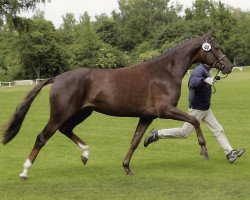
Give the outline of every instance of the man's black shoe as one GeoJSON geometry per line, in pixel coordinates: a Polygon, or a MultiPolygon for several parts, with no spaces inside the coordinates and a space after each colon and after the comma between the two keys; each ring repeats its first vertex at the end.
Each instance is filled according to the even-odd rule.
{"type": "Polygon", "coordinates": [[[155,129],[153,129],[149,132],[151,133],[145,138],[144,142],[144,146],[147,147],[150,143],[155,142],[159,140],[158,133],[159,132],[155,129]]]}

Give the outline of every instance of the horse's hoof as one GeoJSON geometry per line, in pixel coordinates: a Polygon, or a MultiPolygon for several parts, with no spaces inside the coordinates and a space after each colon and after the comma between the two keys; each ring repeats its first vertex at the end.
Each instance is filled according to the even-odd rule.
{"type": "Polygon", "coordinates": [[[209,157],[207,152],[201,151],[200,155],[201,155],[203,159],[208,160],[209,160],[209,157]]]}
{"type": "Polygon", "coordinates": [[[86,164],[88,160],[88,158],[83,156],[84,155],[81,155],[81,159],[84,165],[86,165],[86,164]]]}
{"type": "Polygon", "coordinates": [[[28,178],[28,176],[20,174],[20,176],[19,174],[20,180],[27,180],[28,178]]]}
{"type": "Polygon", "coordinates": [[[131,176],[135,175],[130,171],[130,169],[129,168],[125,168],[126,175],[131,176]]]}
{"type": "Polygon", "coordinates": [[[125,175],[131,176],[135,175],[130,171],[125,173],[127,174],[125,175]]]}

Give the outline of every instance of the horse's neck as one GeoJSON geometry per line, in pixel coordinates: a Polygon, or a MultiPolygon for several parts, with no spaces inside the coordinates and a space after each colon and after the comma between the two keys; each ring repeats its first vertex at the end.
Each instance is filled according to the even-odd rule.
{"type": "Polygon", "coordinates": [[[199,60],[195,57],[197,53],[201,46],[201,39],[199,38],[194,38],[182,44],[180,48],[178,48],[174,53],[173,51],[173,55],[170,54],[167,59],[167,56],[166,58],[166,62],[168,62],[168,65],[167,63],[166,67],[170,68],[172,76],[177,78],[181,80],[184,76],[193,63],[194,64],[195,63],[199,60]],[[169,63],[170,59],[171,61],[174,55],[175,57],[173,64],[169,63]]]}

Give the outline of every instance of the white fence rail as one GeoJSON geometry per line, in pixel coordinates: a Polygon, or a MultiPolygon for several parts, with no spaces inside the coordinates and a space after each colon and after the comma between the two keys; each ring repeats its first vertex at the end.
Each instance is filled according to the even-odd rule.
{"type": "Polygon", "coordinates": [[[33,80],[17,80],[8,82],[6,81],[0,81],[0,86],[10,87],[15,86],[19,86],[32,85],[37,84],[35,85],[40,84],[38,83],[44,80],[47,80],[45,79],[36,79],[35,81],[33,80]]]}
{"type": "Polygon", "coordinates": [[[18,81],[14,81],[14,85],[18,85],[16,86],[21,85],[33,85],[34,83],[34,81],[32,80],[16,80],[18,81]]]}
{"type": "Polygon", "coordinates": [[[237,70],[242,71],[243,71],[243,67],[234,67],[233,70],[239,69],[237,70]]]}
{"type": "Polygon", "coordinates": [[[5,86],[12,87],[14,84],[14,82],[6,82],[0,81],[0,86],[5,86]]]}

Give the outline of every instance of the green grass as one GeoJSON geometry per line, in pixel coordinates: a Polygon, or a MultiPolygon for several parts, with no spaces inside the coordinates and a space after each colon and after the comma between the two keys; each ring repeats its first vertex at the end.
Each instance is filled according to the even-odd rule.
{"type": "MultiPolygon", "coordinates": [[[[194,132],[188,139],[162,140],[144,149],[142,142],[131,159],[131,168],[135,176],[126,176],[122,167],[122,162],[129,148],[131,139],[138,120],[134,118],[117,118],[95,113],[83,123],[77,127],[75,132],[90,145],[90,158],[87,165],[83,166],[80,160],[81,150],[68,139],[58,132],[51,139],[42,150],[30,171],[28,181],[20,181],[18,175],[22,170],[22,166],[33,146],[37,135],[42,129],[48,120],[49,110],[48,97],[49,87],[44,88],[33,104],[27,116],[20,132],[7,146],[0,145],[0,200],[33,200],[54,199],[52,200],[73,199],[166,199],[227,200],[245,200],[250,199],[250,159],[249,155],[250,147],[249,139],[250,135],[250,68],[242,72],[235,71],[226,79],[219,81],[216,85],[217,92],[213,95],[212,106],[215,115],[224,128],[231,145],[236,148],[244,146],[247,150],[245,155],[233,164],[228,164],[224,154],[216,142],[208,128],[202,125],[207,144],[210,157],[209,161],[203,160],[199,154],[200,149],[194,132]]],[[[32,87],[0,87],[0,125],[4,124],[27,92],[32,87]]],[[[157,119],[152,124],[146,134],[153,127],[160,129],[179,126],[183,124],[177,121],[157,119]]],[[[179,108],[185,111],[187,110],[187,85],[183,83],[182,94],[179,104],[179,108]]]]}

